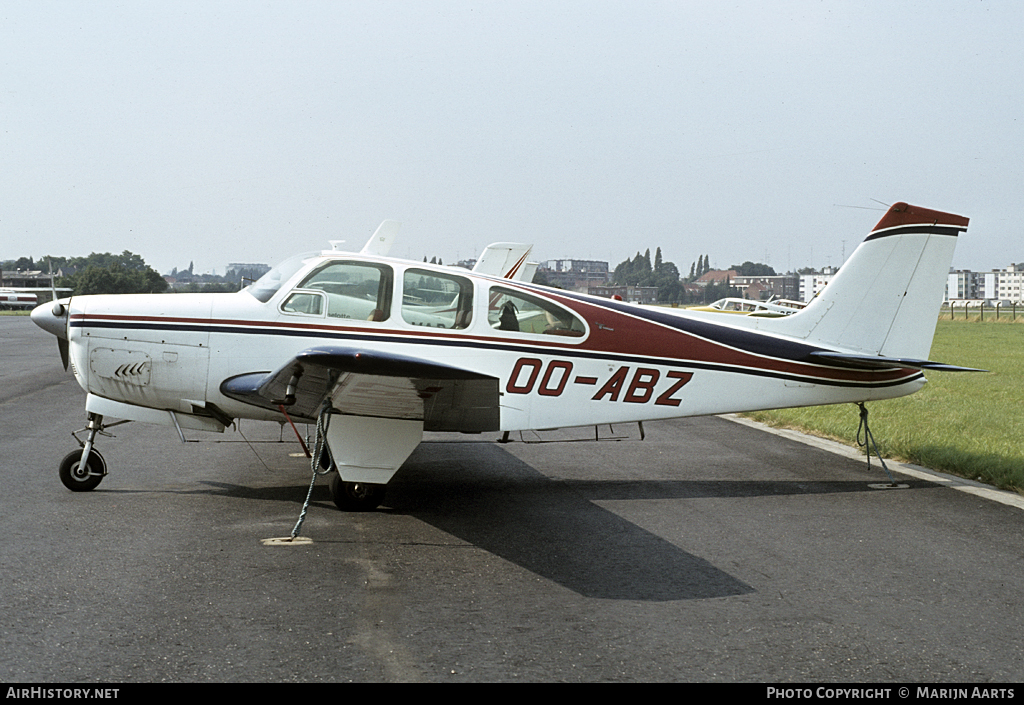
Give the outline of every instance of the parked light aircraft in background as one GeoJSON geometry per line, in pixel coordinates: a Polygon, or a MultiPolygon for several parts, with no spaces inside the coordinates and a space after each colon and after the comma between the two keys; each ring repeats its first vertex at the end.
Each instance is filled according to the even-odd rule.
{"type": "Polygon", "coordinates": [[[964,217],[898,203],[891,207],[823,292],[802,310],[783,317],[725,316],[718,313],[635,305],[531,284],[527,280],[529,246],[491,245],[472,271],[387,257],[397,224],[387,220],[358,254],[334,250],[295,256],[237,294],[84,295],[36,307],[32,320],[57,337],[61,353],[87,395],[88,437],[62,464],[59,476],[71,490],[91,490],[108,471],[95,446],[96,436],[116,418],[219,432],[239,418],[315,422],[337,469],[330,482],[334,503],[345,509],[372,509],[383,499],[384,487],[428,431],[489,432],[569,427],[892,398],[921,389],[926,369],[964,369],[927,361],[956,237],[969,223],[964,217]]]}
{"type": "Polygon", "coordinates": [[[28,291],[23,288],[13,288],[5,287],[0,289],[0,310],[7,309],[21,309],[34,308],[38,302],[36,293],[28,291]]]}
{"type": "Polygon", "coordinates": [[[35,308],[38,304],[39,294],[50,296],[49,301],[56,300],[60,293],[70,294],[72,290],[66,287],[54,287],[49,288],[33,287],[0,287],[0,310],[25,310],[35,308]]]}
{"type": "Polygon", "coordinates": [[[705,311],[757,316],[776,317],[790,315],[802,309],[807,305],[803,302],[781,299],[775,299],[767,301],[762,301],[732,297],[728,297],[714,301],[706,306],[692,306],[687,308],[692,311],[705,311]]]}

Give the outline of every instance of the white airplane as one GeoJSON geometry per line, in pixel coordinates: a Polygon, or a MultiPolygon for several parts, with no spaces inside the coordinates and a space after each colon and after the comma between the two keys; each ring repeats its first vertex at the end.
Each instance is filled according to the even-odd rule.
{"type": "Polygon", "coordinates": [[[27,290],[23,288],[13,288],[5,287],[0,289],[0,310],[7,309],[15,310],[20,309],[34,308],[38,301],[36,293],[27,290]]]}
{"type": "Polygon", "coordinates": [[[756,316],[779,316],[790,315],[805,307],[806,303],[784,299],[775,299],[767,301],[762,301],[732,297],[717,300],[706,306],[690,306],[688,310],[707,311],[756,316]]]}
{"type": "Polygon", "coordinates": [[[52,297],[50,301],[56,300],[58,293],[70,294],[72,289],[65,287],[52,287],[48,289],[37,287],[0,287],[0,310],[21,310],[34,309],[38,304],[38,293],[43,292],[50,293],[52,297]]]}
{"type": "MultiPolygon", "coordinates": [[[[385,486],[429,430],[474,433],[586,426],[775,408],[880,400],[910,394],[925,385],[924,369],[964,370],[927,360],[957,235],[969,225],[966,217],[900,204],[893,205],[821,294],[802,310],[783,317],[723,316],[719,313],[642,306],[543,287],[516,278],[530,250],[498,244],[477,272],[386,257],[389,241],[371,239],[359,254],[333,250],[290,258],[243,291],[232,294],[82,295],[35,308],[32,320],[57,337],[61,353],[87,395],[88,438],[62,461],[59,475],[65,485],[76,492],[94,489],[108,471],[95,446],[96,436],[116,418],[219,432],[241,417],[282,422],[289,417],[318,425],[316,459],[331,471],[331,496],[342,509],[372,509],[383,500],[385,486]]],[[[387,220],[381,228],[392,238],[397,225],[387,220]]]]}

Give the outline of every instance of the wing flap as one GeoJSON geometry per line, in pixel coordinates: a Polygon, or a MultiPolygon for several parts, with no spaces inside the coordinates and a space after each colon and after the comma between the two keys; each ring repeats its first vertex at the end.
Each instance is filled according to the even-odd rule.
{"type": "Polygon", "coordinates": [[[225,380],[220,387],[225,396],[264,408],[275,409],[284,404],[293,417],[312,420],[326,398],[341,413],[358,416],[414,420],[423,419],[425,430],[479,432],[499,429],[498,379],[451,365],[394,353],[336,346],[319,346],[303,351],[274,372],[241,375],[225,380]]]}

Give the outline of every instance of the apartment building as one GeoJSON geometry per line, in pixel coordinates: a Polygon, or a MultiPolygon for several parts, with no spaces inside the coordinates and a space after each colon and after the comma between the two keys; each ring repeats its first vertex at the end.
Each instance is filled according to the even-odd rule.
{"type": "Polygon", "coordinates": [[[1020,264],[1011,264],[1008,268],[994,272],[996,283],[996,298],[1000,301],[1007,301],[1015,303],[1020,303],[1024,302],[1024,298],[1022,298],[1022,282],[1024,282],[1024,263],[1020,264]]]}
{"type": "Polygon", "coordinates": [[[951,270],[948,276],[945,295],[945,301],[978,301],[1024,303],[1024,263],[1009,265],[1006,269],[978,272],[967,270],[951,270]]]}
{"type": "Polygon", "coordinates": [[[773,298],[790,299],[799,299],[799,275],[790,275],[754,276],[736,275],[730,283],[741,291],[744,298],[755,300],[768,300],[773,298]]]}
{"type": "Polygon", "coordinates": [[[825,267],[822,272],[799,275],[799,301],[810,302],[816,295],[822,291],[835,275],[837,270],[832,267],[825,267]]]}

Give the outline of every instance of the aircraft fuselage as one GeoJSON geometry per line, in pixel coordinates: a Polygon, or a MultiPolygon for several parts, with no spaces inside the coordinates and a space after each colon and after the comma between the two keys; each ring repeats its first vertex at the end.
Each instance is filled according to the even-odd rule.
{"type": "Polygon", "coordinates": [[[207,404],[234,418],[281,419],[280,412],[242,402],[221,392],[222,382],[242,373],[268,373],[312,345],[334,344],[439,361],[497,379],[500,413],[489,424],[450,422],[434,430],[517,430],[587,425],[893,397],[913,392],[925,382],[919,370],[868,370],[838,367],[809,361],[808,353],[819,348],[794,340],[758,332],[716,314],[634,305],[425,265],[335,253],[312,257],[264,302],[251,293],[73,297],[68,330],[73,367],[80,385],[92,395],[138,406],[203,416],[207,404]],[[374,273],[374,284],[344,282],[303,284],[312,272],[332,268],[374,273]]]}

